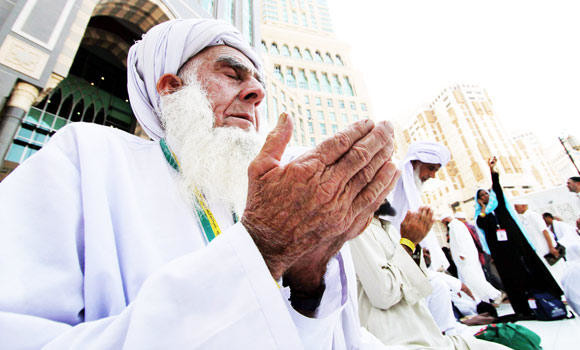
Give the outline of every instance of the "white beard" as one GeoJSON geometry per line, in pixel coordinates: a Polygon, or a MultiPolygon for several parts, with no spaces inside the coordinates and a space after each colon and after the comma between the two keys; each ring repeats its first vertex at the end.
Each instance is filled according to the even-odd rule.
{"type": "Polygon", "coordinates": [[[420,166],[417,166],[413,171],[413,177],[418,191],[421,191],[424,183],[421,180],[419,175],[420,173],[420,166]]]}
{"type": "Polygon", "coordinates": [[[169,146],[176,155],[180,165],[180,181],[182,193],[189,202],[195,205],[194,194],[196,189],[201,192],[209,203],[218,203],[225,206],[239,216],[243,213],[246,201],[248,184],[247,171],[249,164],[258,153],[263,142],[263,137],[253,129],[248,131],[232,127],[224,127],[214,128],[214,115],[208,99],[197,81],[191,81],[179,91],[161,97],[161,118],[166,134],[165,138],[169,146]]]}

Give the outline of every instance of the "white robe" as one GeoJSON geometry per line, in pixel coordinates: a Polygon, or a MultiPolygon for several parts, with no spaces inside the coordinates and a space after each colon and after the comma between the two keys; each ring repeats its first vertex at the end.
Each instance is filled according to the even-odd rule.
{"type": "Polygon", "coordinates": [[[508,349],[502,345],[480,340],[470,336],[443,336],[425,304],[425,297],[431,293],[431,288],[424,263],[419,267],[407,252],[399,244],[397,234],[392,228],[385,231],[377,219],[373,219],[368,228],[359,236],[351,241],[350,244],[359,286],[359,301],[361,325],[366,328],[385,344],[402,346],[407,349],[508,349]]]}
{"type": "Polygon", "coordinates": [[[449,230],[450,248],[453,259],[457,267],[459,279],[471,290],[475,297],[486,302],[498,298],[502,293],[492,286],[486,279],[478,256],[478,252],[472,237],[468,229],[464,223],[454,218],[449,224],[449,230]]]}
{"type": "Polygon", "coordinates": [[[518,214],[519,218],[534,246],[536,253],[540,259],[546,266],[556,281],[560,281],[565,268],[566,262],[562,258],[555,265],[550,265],[543,256],[549,253],[549,247],[543,232],[544,230],[548,231],[552,246],[556,247],[556,242],[553,237],[553,233],[549,229],[546,224],[541,215],[530,210],[526,210],[525,214],[518,214]]]}
{"type": "Polygon", "coordinates": [[[178,193],[175,171],[168,165],[157,142],[147,141],[121,131],[92,124],[75,123],[64,128],[41,150],[21,165],[0,184],[0,220],[2,227],[0,238],[0,331],[3,349],[67,348],[116,349],[187,349],[200,347],[206,349],[301,349],[356,348],[360,345],[354,272],[349,252],[345,249],[330,261],[325,279],[326,289],[316,318],[307,318],[294,311],[287,300],[288,288],[278,288],[252,239],[240,223],[234,224],[232,215],[220,205],[209,203],[223,233],[206,246],[195,214],[178,193]]]}

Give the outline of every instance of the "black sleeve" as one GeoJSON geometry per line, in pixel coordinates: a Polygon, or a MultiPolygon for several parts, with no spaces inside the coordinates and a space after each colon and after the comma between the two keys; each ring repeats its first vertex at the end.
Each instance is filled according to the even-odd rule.
{"type": "Polygon", "coordinates": [[[492,171],[491,175],[492,179],[492,188],[496,196],[498,202],[498,206],[503,207],[505,207],[505,199],[503,193],[503,192],[499,179],[499,174],[497,173],[493,173],[492,171]]]}

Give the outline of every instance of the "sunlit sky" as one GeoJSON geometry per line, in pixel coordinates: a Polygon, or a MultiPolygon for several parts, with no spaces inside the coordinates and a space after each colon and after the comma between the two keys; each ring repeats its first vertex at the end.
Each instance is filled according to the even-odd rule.
{"type": "Polygon", "coordinates": [[[580,6],[577,1],[552,0],[530,1],[508,0],[360,0],[354,1],[328,0],[337,37],[350,45],[352,49],[351,57],[354,67],[362,73],[370,96],[375,118],[394,120],[413,115],[420,106],[430,102],[444,88],[457,83],[476,84],[486,89],[493,102],[496,115],[511,132],[532,131],[544,142],[566,133],[580,137],[580,22],[578,18],[580,6]]]}

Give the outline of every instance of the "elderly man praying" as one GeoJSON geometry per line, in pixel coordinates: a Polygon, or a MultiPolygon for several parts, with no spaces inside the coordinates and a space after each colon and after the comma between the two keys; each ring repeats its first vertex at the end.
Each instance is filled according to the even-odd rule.
{"type": "Polygon", "coordinates": [[[283,114],[264,144],[259,135],[260,119],[258,108],[265,95],[260,60],[234,27],[208,18],[169,21],[154,27],[130,49],[128,60],[128,87],[130,102],[137,119],[152,140],[147,141],[121,131],[92,124],[73,123],[56,133],[45,147],[21,165],[0,185],[0,334],[5,348],[180,349],[301,349],[357,348],[361,346],[356,305],[356,284],[349,251],[342,244],[361,233],[393,185],[397,170],[390,160],[393,148],[392,129],[388,123],[358,122],[307,153],[291,157],[283,154],[292,134],[292,121],[283,114]]]}

